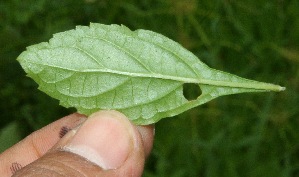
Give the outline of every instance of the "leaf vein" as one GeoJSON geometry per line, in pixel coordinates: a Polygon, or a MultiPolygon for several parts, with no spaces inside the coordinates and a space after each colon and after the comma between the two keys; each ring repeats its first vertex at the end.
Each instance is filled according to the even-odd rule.
{"type": "MultiPolygon", "coordinates": [[[[78,50],[82,52],[94,61],[100,66],[104,68],[107,68],[97,60],[93,55],[86,51],[77,46],[71,46],[70,48],[78,49],[78,50]]],[[[64,48],[66,48],[65,46],[64,48]]]]}
{"type": "Polygon", "coordinates": [[[142,61],[138,59],[139,58],[133,55],[128,51],[120,46],[114,43],[113,42],[99,36],[95,37],[91,36],[85,36],[86,38],[90,38],[99,40],[99,39],[114,46],[119,50],[125,53],[130,56],[141,65],[142,65],[142,67],[148,71],[150,73],[155,73],[145,65],[142,61]]]}
{"type": "Polygon", "coordinates": [[[157,43],[155,43],[149,40],[145,40],[144,38],[140,38],[139,36],[139,39],[152,44],[157,46],[161,48],[162,49],[163,49],[169,53],[172,54],[182,61],[183,61],[184,64],[188,66],[188,67],[193,73],[199,77],[201,76],[196,72],[192,66],[193,65],[188,64],[187,60],[186,62],[185,59],[181,57],[176,53],[172,51],[167,48],[166,48],[161,45],[157,43]]]}

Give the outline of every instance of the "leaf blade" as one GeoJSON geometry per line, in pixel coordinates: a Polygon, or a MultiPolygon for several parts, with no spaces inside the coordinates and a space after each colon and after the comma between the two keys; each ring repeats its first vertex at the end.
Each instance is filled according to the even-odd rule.
{"type": "Polygon", "coordinates": [[[73,30],[56,34],[48,43],[42,43],[28,47],[18,58],[25,71],[40,85],[39,89],[53,97],[60,100],[60,104],[66,107],[76,107],[78,111],[84,114],[90,114],[100,109],[115,109],[124,113],[133,121],[138,124],[145,124],[154,123],[162,118],[176,115],[182,112],[211,100],[220,96],[246,92],[269,91],[282,91],[283,87],[246,79],[227,73],[210,68],[194,55],[179,44],[160,34],[151,31],[143,30],[130,31],[126,26],[91,24],[90,27],[80,26],[73,30]],[[202,95],[195,100],[188,101],[184,96],[182,87],[183,83],[196,83],[202,90],[202,95]]]}

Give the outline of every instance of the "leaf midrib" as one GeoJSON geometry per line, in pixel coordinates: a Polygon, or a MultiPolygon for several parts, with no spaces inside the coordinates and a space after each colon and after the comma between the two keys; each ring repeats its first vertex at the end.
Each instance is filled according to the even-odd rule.
{"type": "MultiPolygon", "coordinates": [[[[162,79],[167,80],[171,80],[180,82],[185,83],[190,83],[208,85],[216,86],[221,87],[242,88],[261,90],[265,90],[280,91],[284,90],[286,88],[277,85],[259,82],[255,82],[245,83],[225,81],[221,81],[206,79],[201,79],[191,78],[172,76],[153,73],[148,74],[146,73],[136,73],[120,71],[109,69],[92,69],[78,70],[51,65],[47,64],[42,64],[48,67],[51,67],[75,72],[88,73],[109,73],[114,74],[123,75],[131,77],[150,78],[162,79]]],[[[41,65],[40,63],[36,63],[31,61],[29,62],[33,64],[41,65]]]]}

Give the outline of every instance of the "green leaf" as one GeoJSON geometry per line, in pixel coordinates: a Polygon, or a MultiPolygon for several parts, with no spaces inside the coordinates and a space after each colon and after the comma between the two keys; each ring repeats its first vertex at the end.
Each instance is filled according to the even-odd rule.
{"type": "Polygon", "coordinates": [[[29,77],[33,78],[39,85],[39,89],[51,96],[60,100],[60,104],[66,107],[75,107],[81,113],[88,115],[102,109],[112,109],[120,111],[136,124],[152,124],[163,118],[173,116],[209,101],[219,96],[247,92],[274,91],[283,91],[283,87],[241,78],[237,76],[210,68],[202,62],[194,55],[179,44],[160,34],[146,30],[140,30],[132,31],[124,26],[113,25],[91,24],[90,27],[78,25],[76,29],[56,34],[50,41],[31,46],[17,58],[29,77]],[[187,100],[183,94],[183,83],[197,83],[203,93],[195,100],[187,100]]]}

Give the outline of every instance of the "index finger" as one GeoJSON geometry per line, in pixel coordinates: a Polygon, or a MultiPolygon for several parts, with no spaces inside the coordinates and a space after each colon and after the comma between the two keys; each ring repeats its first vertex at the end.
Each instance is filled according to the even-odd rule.
{"type": "Polygon", "coordinates": [[[86,120],[86,116],[81,114],[76,113],[62,118],[46,126],[41,129],[34,132],[21,141],[5,151],[0,154],[0,174],[4,176],[11,176],[14,172],[14,171],[23,166],[25,166],[34,161],[43,155],[56,144],[63,135],[67,133],[67,131],[79,125],[86,120]]]}

